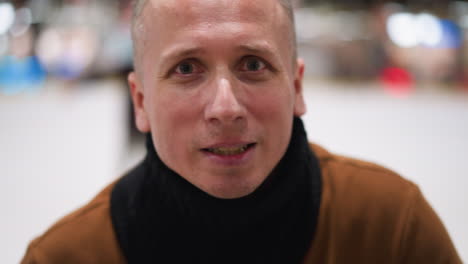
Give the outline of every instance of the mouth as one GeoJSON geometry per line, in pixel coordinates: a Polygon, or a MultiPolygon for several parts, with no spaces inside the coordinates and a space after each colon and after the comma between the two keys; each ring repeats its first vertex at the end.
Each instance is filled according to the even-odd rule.
{"type": "Polygon", "coordinates": [[[243,154],[256,145],[256,143],[249,143],[251,144],[246,144],[242,145],[227,147],[220,147],[206,148],[202,149],[202,151],[210,153],[221,156],[231,156],[243,154]]]}

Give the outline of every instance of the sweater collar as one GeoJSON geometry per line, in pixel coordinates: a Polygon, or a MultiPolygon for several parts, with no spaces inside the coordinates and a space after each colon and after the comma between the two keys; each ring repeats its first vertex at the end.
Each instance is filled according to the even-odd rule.
{"type": "Polygon", "coordinates": [[[321,183],[318,162],[309,148],[305,131],[302,122],[299,118],[295,118],[290,142],[287,151],[273,171],[267,178],[253,193],[239,199],[219,199],[205,193],[168,168],[159,158],[152,143],[150,135],[147,139],[147,156],[140,165],[119,181],[112,194],[111,207],[112,218],[119,242],[129,263],[299,263],[308,249],[315,233],[320,201],[321,183]]]}

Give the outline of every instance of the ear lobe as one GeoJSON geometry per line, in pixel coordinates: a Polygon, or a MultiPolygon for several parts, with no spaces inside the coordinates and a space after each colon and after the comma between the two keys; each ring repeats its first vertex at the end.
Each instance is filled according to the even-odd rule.
{"type": "Polygon", "coordinates": [[[303,79],[305,67],[304,62],[301,58],[298,58],[297,61],[295,76],[294,83],[295,101],[294,102],[294,115],[298,117],[303,115],[306,111],[306,107],[305,102],[303,96],[303,79]]]}
{"type": "Polygon", "coordinates": [[[150,132],[150,128],[147,114],[144,103],[144,93],[143,88],[139,79],[135,72],[131,72],[128,77],[128,82],[134,110],[135,123],[137,128],[140,132],[145,133],[150,132]]]}

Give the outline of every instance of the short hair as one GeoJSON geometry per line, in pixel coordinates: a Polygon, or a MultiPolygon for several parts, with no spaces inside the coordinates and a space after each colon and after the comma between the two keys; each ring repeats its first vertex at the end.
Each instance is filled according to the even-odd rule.
{"type": "MultiPolygon", "coordinates": [[[[133,12],[131,30],[133,43],[134,57],[134,65],[136,69],[137,54],[138,32],[141,30],[142,26],[140,23],[140,17],[143,10],[148,0],[133,0],[133,12]]],[[[297,47],[295,25],[293,7],[292,0],[277,0],[281,5],[284,9],[289,19],[290,24],[289,29],[290,27],[291,39],[291,44],[290,42],[292,52],[293,66],[297,58],[297,47]]]]}

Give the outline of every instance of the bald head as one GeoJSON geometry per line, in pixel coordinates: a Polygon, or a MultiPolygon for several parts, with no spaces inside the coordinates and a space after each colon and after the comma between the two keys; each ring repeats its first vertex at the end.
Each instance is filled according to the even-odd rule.
{"type": "MultiPolygon", "coordinates": [[[[141,55],[141,49],[145,46],[144,39],[145,26],[143,21],[142,16],[144,16],[143,11],[147,3],[155,0],[134,0],[133,5],[132,32],[132,36],[134,47],[134,58],[135,68],[137,69],[139,59],[141,55]]],[[[274,1],[278,1],[283,8],[288,18],[288,30],[290,41],[290,48],[293,62],[297,60],[296,37],[294,23],[294,17],[293,8],[291,0],[272,0],[274,1]]]]}
{"type": "MultiPolygon", "coordinates": [[[[134,22],[139,17],[144,7],[144,5],[149,1],[145,0],[134,0],[133,5],[133,14],[134,22]]],[[[293,14],[293,10],[291,0],[278,0],[281,5],[283,6],[289,17],[292,23],[293,21],[294,23],[293,14]]]]}

